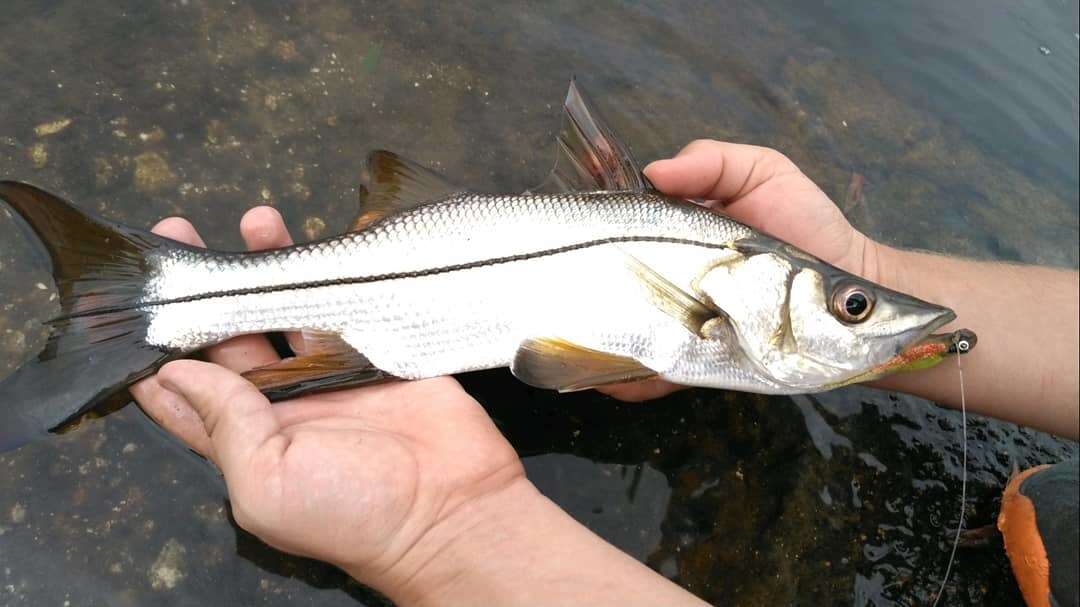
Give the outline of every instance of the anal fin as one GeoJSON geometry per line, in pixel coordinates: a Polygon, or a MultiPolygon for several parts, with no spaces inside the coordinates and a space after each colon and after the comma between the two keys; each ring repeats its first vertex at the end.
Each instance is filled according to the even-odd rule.
{"type": "Polygon", "coordinates": [[[525,340],[520,346],[511,365],[511,371],[520,380],[535,387],[557,390],[561,392],[577,391],[604,385],[646,379],[658,375],[655,371],[646,367],[632,358],[594,350],[558,338],[536,338],[525,340]]]}
{"type": "Polygon", "coordinates": [[[397,379],[374,367],[369,360],[341,338],[337,333],[303,330],[304,343],[303,350],[298,356],[244,372],[243,376],[254,384],[273,401],[283,400],[307,393],[363,385],[397,379]]]}

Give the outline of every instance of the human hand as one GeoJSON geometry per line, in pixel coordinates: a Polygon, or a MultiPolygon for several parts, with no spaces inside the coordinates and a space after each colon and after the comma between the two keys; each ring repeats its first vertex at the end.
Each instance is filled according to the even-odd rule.
{"type": "MultiPolygon", "coordinates": [[[[719,209],[733,218],[791,244],[841,269],[877,281],[877,244],[855,229],[832,200],[787,157],[770,148],[708,140],[697,140],[684,147],[674,158],[655,161],[643,169],[646,176],[662,192],[671,196],[705,200],[707,206],[719,209]]],[[[600,387],[600,391],[622,400],[639,401],[661,397],[680,387],[662,380],[648,380],[600,387]]]]}
{"type": "MultiPolygon", "coordinates": [[[[278,361],[278,356],[264,335],[249,335],[232,339],[206,350],[209,363],[187,360],[169,363],[158,374],[131,387],[136,400],[153,419],[220,468],[226,481],[236,524],[281,550],[330,562],[394,598],[418,593],[419,573],[448,542],[474,525],[462,518],[503,493],[514,493],[518,507],[522,496],[536,494],[525,478],[519,458],[478,403],[451,377],[396,383],[306,396],[272,406],[239,372],[278,361]]],[[[280,215],[266,206],[246,213],[240,229],[250,250],[291,244],[280,215]]],[[[204,246],[190,222],[173,217],[156,225],[154,232],[193,245],[204,246]]]]}

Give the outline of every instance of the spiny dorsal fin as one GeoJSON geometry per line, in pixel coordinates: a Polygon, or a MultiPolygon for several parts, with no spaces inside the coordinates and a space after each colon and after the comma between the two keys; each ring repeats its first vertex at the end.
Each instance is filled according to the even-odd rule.
{"type": "Polygon", "coordinates": [[[369,155],[360,195],[360,213],[353,222],[352,230],[360,230],[389,215],[406,210],[462,192],[463,188],[452,183],[437,173],[388,151],[378,150],[369,155]]]}
{"type": "Polygon", "coordinates": [[[654,377],[657,373],[631,358],[590,349],[556,338],[535,338],[525,340],[520,346],[511,365],[511,371],[519,380],[536,387],[567,392],[581,390],[603,385],[644,379],[654,377]]]}
{"type": "Polygon", "coordinates": [[[702,328],[706,323],[722,314],[703,303],[674,284],[629,253],[625,253],[628,266],[647,288],[650,301],[657,307],[679,322],[693,334],[703,336],[702,328]]]}
{"type": "Polygon", "coordinates": [[[643,175],[628,149],[603,122],[599,114],[580,89],[575,80],[571,80],[564,106],[563,124],[556,142],[556,160],[554,168],[542,184],[531,192],[552,193],[579,191],[620,190],[642,191],[654,188],[643,175]]]}

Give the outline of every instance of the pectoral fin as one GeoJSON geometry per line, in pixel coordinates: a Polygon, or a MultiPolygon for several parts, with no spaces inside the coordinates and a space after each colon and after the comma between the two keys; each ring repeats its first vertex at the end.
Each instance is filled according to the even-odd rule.
{"type": "Polygon", "coordinates": [[[368,359],[347,343],[336,333],[305,330],[303,351],[296,356],[243,373],[244,377],[250,381],[272,400],[282,400],[304,393],[368,384],[395,379],[394,377],[374,367],[368,359]]]}
{"type": "Polygon", "coordinates": [[[702,328],[706,323],[722,314],[708,306],[693,296],[687,293],[635,257],[627,253],[626,257],[628,266],[647,288],[651,302],[696,335],[703,336],[702,328]]]}
{"type": "Polygon", "coordinates": [[[603,385],[645,379],[658,374],[631,358],[590,349],[556,338],[537,338],[524,341],[519,348],[511,365],[511,371],[519,380],[536,387],[567,392],[581,390],[603,385]]]}

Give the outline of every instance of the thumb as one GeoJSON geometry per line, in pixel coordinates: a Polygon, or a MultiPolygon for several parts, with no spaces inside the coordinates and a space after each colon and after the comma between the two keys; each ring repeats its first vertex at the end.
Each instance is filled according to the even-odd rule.
{"type": "Polygon", "coordinates": [[[280,426],[269,402],[255,386],[237,374],[219,365],[191,360],[180,360],[165,365],[156,376],[165,388],[184,397],[198,413],[210,438],[216,462],[226,476],[239,472],[248,466],[257,450],[279,434],[280,426]]]}
{"type": "Polygon", "coordinates": [[[673,158],[658,160],[645,167],[644,172],[657,188],[669,195],[687,198],[699,198],[729,203],[745,196],[770,180],[786,172],[798,172],[797,167],[788,159],[778,152],[769,148],[709,140],[697,140],[687,145],[673,158]]]}

